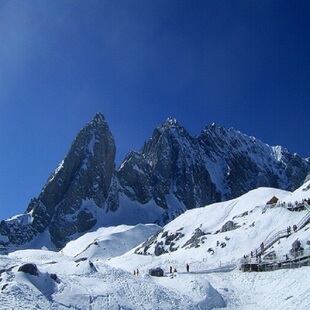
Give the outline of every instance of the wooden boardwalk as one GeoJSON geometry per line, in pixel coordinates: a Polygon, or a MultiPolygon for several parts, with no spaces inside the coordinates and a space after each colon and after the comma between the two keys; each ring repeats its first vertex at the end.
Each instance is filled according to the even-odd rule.
{"type": "Polygon", "coordinates": [[[267,261],[255,262],[253,258],[253,260],[249,260],[245,259],[241,264],[240,269],[245,272],[250,271],[254,271],[258,272],[263,271],[270,271],[274,270],[283,269],[297,268],[305,266],[310,266],[310,254],[308,254],[303,256],[299,256],[299,257],[281,261],[277,261],[275,260],[271,261],[267,261]]]}
{"type": "MultiPolygon", "coordinates": [[[[288,230],[286,229],[275,233],[266,238],[262,243],[261,246],[252,250],[249,255],[245,256],[241,261],[240,269],[243,271],[267,271],[279,269],[290,268],[296,268],[304,266],[310,266],[310,248],[306,249],[299,253],[296,253],[297,257],[284,260],[274,259],[266,259],[261,260],[264,253],[280,239],[289,237],[290,235],[306,226],[310,221],[310,205],[305,201],[298,205],[298,208],[306,209],[308,211],[305,215],[296,226],[296,230],[288,230]]],[[[300,210],[295,207],[293,211],[301,211],[300,210]]]]}

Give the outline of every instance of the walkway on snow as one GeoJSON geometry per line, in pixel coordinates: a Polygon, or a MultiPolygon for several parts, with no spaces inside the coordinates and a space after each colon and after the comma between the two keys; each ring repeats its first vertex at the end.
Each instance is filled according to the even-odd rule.
{"type": "MultiPolygon", "coordinates": [[[[310,249],[301,253],[296,253],[295,257],[291,259],[281,260],[272,259],[264,260],[264,262],[261,261],[261,255],[265,253],[272,245],[282,238],[286,238],[295,232],[301,229],[310,222],[310,207],[308,203],[304,200],[303,205],[308,212],[306,214],[295,227],[295,230],[291,229],[289,230],[287,229],[279,231],[266,238],[260,246],[251,251],[250,255],[242,260],[241,268],[243,271],[247,271],[251,270],[256,271],[262,271],[278,269],[283,268],[291,268],[303,266],[305,265],[310,266],[310,249]]],[[[299,209],[300,211],[300,204],[299,209]]]]}
{"type": "MultiPolygon", "coordinates": [[[[270,236],[266,238],[263,242],[259,247],[252,250],[250,256],[252,257],[256,257],[261,255],[275,243],[280,239],[286,237],[287,237],[294,233],[293,229],[289,231],[286,229],[277,232],[270,236]]],[[[310,222],[310,207],[308,203],[304,202],[304,206],[308,211],[306,215],[301,219],[299,223],[297,223],[295,232],[301,229],[309,222],[310,222]]]]}

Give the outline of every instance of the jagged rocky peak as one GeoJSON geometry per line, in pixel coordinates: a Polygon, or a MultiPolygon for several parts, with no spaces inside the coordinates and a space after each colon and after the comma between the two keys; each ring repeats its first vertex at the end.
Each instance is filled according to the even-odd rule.
{"type": "Polygon", "coordinates": [[[238,137],[239,138],[243,136],[240,132],[231,127],[232,128],[227,129],[223,126],[220,126],[215,123],[211,123],[211,124],[206,125],[204,129],[202,130],[200,135],[198,137],[202,138],[201,139],[214,141],[219,140],[225,140],[234,137],[238,137]]]}
{"type": "Polygon", "coordinates": [[[185,128],[181,125],[180,124],[177,119],[170,117],[168,117],[166,121],[161,125],[157,126],[155,130],[154,131],[152,138],[154,138],[154,135],[156,135],[156,133],[160,135],[171,134],[181,134],[183,133],[188,134],[185,128]]]}
{"type": "Polygon", "coordinates": [[[55,245],[62,245],[67,237],[75,233],[84,231],[92,227],[97,221],[91,210],[85,206],[90,201],[96,206],[100,208],[104,208],[109,191],[111,180],[115,171],[115,154],[116,152],[114,139],[104,118],[101,113],[97,113],[91,122],[82,128],[73,142],[69,151],[65,158],[52,174],[42,190],[35,204],[32,202],[32,214],[33,220],[32,224],[40,233],[48,227],[55,245]],[[59,223],[65,224],[65,229],[60,227],[59,223]]]}
{"type": "Polygon", "coordinates": [[[237,153],[255,153],[259,154],[268,153],[268,157],[271,152],[273,152],[271,147],[263,143],[259,140],[254,137],[246,135],[232,128],[227,129],[222,126],[218,126],[214,123],[206,126],[198,137],[199,142],[204,148],[208,152],[215,154],[219,154],[221,153],[226,154],[225,157],[229,156],[230,154],[234,156],[237,153]]]}
{"type": "Polygon", "coordinates": [[[183,130],[181,129],[183,129],[176,120],[170,120],[168,119],[165,123],[160,126],[157,127],[154,131],[151,139],[154,140],[159,140],[157,139],[163,140],[168,138],[168,137],[172,138],[179,135],[183,130]]]}
{"type": "Polygon", "coordinates": [[[168,127],[173,126],[179,126],[179,124],[177,120],[177,119],[174,118],[170,116],[170,118],[169,116],[163,126],[170,126],[168,127]]]}
{"type": "Polygon", "coordinates": [[[213,132],[213,133],[216,132],[222,132],[222,134],[228,132],[226,131],[234,131],[234,129],[233,128],[229,128],[228,130],[223,126],[221,126],[217,125],[214,121],[213,123],[208,124],[203,128],[201,132],[203,133],[207,133],[209,134],[213,132]]]}
{"type": "Polygon", "coordinates": [[[111,190],[112,186],[117,194],[115,175],[115,155],[116,151],[114,139],[102,113],[96,113],[93,119],[82,128],[74,140],[67,154],[50,176],[41,191],[38,197],[31,200],[26,211],[29,219],[26,224],[25,221],[5,221],[0,228],[0,234],[8,237],[9,241],[17,245],[31,240],[36,235],[45,231],[48,231],[55,246],[59,248],[65,245],[68,240],[78,233],[82,233],[90,229],[96,224],[98,219],[97,214],[97,210],[108,208],[112,209],[113,203],[117,205],[117,197],[111,202],[112,195],[111,190]]]}
{"type": "Polygon", "coordinates": [[[98,112],[94,117],[91,122],[88,123],[80,132],[77,136],[73,143],[72,147],[76,147],[75,151],[81,149],[82,152],[86,151],[89,155],[98,155],[94,153],[96,151],[100,153],[101,149],[94,149],[98,147],[103,143],[105,148],[112,148],[115,154],[115,144],[114,139],[110,131],[108,126],[102,113],[98,112]]]}
{"type": "Polygon", "coordinates": [[[141,153],[150,165],[154,167],[159,163],[160,158],[171,158],[171,160],[176,160],[175,156],[180,152],[184,152],[186,148],[190,148],[192,143],[195,143],[194,139],[192,138],[183,126],[181,126],[177,120],[169,117],[163,125],[156,127],[151,138],[148,142],[144,144],[143,148],[141,149],[141,153]]]}
{"type": "MultiPolygon", "coordinates": [[[[193,137],[175,119],[169,118],[163,125],[156,128],[151,139],[145,144],[141,151],[143,157],[150,166],[153,175],[151,180],[155,180],[153,187],[154,200],[161,198],[159,205],[165,209],[169,209],[171,207],[167,201],[166,196],[171,193],[180,203],[181,210],[189,209],[204,205],[208,202],[213,202],[218,200],[219,198],[203,160],[203,155],[197,139],[193,137]]],[[[171,213],[177,213],[179,212],[171,209],[171,213]]],[[[164,216],[171,219],[170,215],[164,216]]]]}
{"type": "Polygon", "coordinates": [[[49,178],[38,197],[31,200],[24,220],[4,221],[0,222],[0,236],[11,243],[20,244],[30,241],[41,232],[48,232],[55,246],[59,248],[65,245],[68,241],[100,224],[109,225],[144,223],[156,221],[161,224],[167,223],[186,210],[204,206],[210,203],[235,198],[256,187],[273,187],[290,190],[294,189],[301,185],[310,170],[310,160],[300,158],[297,154],[292,154],[280,147],[273,147],[233,129],[226,129],[213,123],[205,127],[199,136],[193,137],[174,119],[170,117],[154,130],[152,137],[146,142],[139,152],[129,152],[116,172],[115,167],[115,142],[103,115],[98,112],[92,120],[81,129],[71,146],[68,153],[49,178]]]}
{"type": "Polygon", "coordinates": [[[249,136],[231,128],[227,130],[223,127],[219,127],[214,124],[206,126],[198,137],[199,142],[208,156],[210,169],[215,169],[214,162],[218,166],[226,167],[226,173],[224,168],[223,173],[215,183],[222,184],[223,188],[222,194],[222,199],[234,198],[253,188],[267,186],[288,190],[292,190],[301,185],[309,166],[309,161],[301,158],[297,155],[292,155],[284,147],[272,147],[251,136],[249,136]]]}
{"type": "Polygon", "coordinates": [[[105,122],[105,118],[104,116],[101,112],[97,112],[94,117],[92,121],[90,122],[93,123],[98,123],[96,124],[101,123],[107,123],[105,122]]]}

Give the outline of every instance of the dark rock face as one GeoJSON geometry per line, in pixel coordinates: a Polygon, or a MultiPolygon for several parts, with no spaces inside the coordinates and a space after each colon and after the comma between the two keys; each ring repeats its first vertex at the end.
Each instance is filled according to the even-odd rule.
{"type": "MultiPolygon", "coordinates": [[[[235,198],[254,188],[266,186],[270,187],[279,188],[291,191],[302,185],[310,168],[310,160],[301,158],[296,154],[291,154],[285,149],[279,146],[275,147],[271,147],[252,137],[250,137],[232,129],[227,130],[214,124],[206,127],[197,138],[207,157],[209,169],[216,169],[216,165],[222,168],[218,173],[218,180],[222,180],[221,200],[225,200],[235,198]]],[[[214,179],[215,183],[219,182],[214,179]]]]}
{"type": "Polygon", "coordinates": [[[203,241],[201,237],[205,236],[205,234],[200,228],[196,228],[196,229],[193,235],[182,247],[187,247],[187,246],[191,247],[195,247],[195,248],[199,247],[202,242],[203,244],[203,241]]]}
{"type": "Polygon", "coordinates": [[[151,139],[144,145],[140,153],[129,153],[118,172],[120,183],[129,193],[129,197],[138,201],[143,204],[151,200],[155,201],[156,205],[166,210],[158,221],[161,224],[167,223],[188,209],[199,207],[211,202],[215,202],[220,200],[221,196],[211,178],[204,161],[204,154],[199,145],[198,140],[190,136],[187,131],[174,120],[170,118],[164,124],[156,128],[151,139]],[[179,203],[178,207],[172,207],[166,197],[171,194],[179,203]]]}
{"type": "Polygon", "coordinates": [[[50,233],[55,244],[76,232],[83,232],[89,229],[95,225],[97,221],[92,212],[85,202],[92,201],[98,208],[103,208],[108,195],[111,180],[115,170],[115,142],[104,119],[103,115],[98,113],[91,123],[87,124],[81,131],[73,143],[68,154],[60,165],[51,176],[41,193],[38,199],[41,202],[35,206],[33,210],[34,216],[33,226],[40,231],[41,227],[44,229],[50,224],[50,233]],[[40,214],[45,208],[48,216],[41,217],[40,214]]]}
{"type": "Polygon", "coordinates": [[[21,272],[27,273],[31,275],[38,276],[38,270],[36,265],[32,263],[28,263],[26,264],[25,264],[19,267],[18,271],[21,272]]]}
{"type": "Polygon", "coordinates": [[[44,230],[49,226],[49,229],[52,239],[57,246],[62,246],[67,237],[77,232],[83,232],[89,229],[95,225],[97,221],[92,212],[87,206],[86,202],[92,201],[98,208],[103,208],[108,195],[111,180],[115,170],[115,143],[102,114],[98,113],[91,122],[82,129],[74,141],[70,149],[68,154],[48,180],[33,208],[33,221],[32,225],[40,232],[44,230]]]}
{"type": "Polygon", "coordinates": [[[160,202],[165,209],[169,208],[165,196],[171,192],[178,200],[183,203],[186,209],[196,208],[206,204],[206,202],[214,202],[220,200],[220,195],[211,179],[209,172],[203,161],[204,154],[202,152],[197,140],[189,135],[185,128],[181,126],[174,119],[168,119],[164,125],[155,130],[151,140],[142,148],[141,153],[150,166],[153,176],[155,192],[152,196],[161,198],[160,202]]]}
{"type": "Polygon", "coordinates": [[[121,188],[131,200],[144,204],[153,200],[157,206],[161,207],[164,211],[158,220],[158,224],[165,224],[177,217],[186,210],[203,206],[215,202],[235,198],[254,188],[265,186],[293,190],[302,184],[310,168],[310,159],[302,159],[296,154],[292,155],[286,150],[280,147],[272,147],[232,129],[227,130],[213,124],[205,128],[199,136],[193,137],[175,120],[169,118],[163,125],[156,128],[150,140],[146,142],[139,153],[133,152],[128,154],[117,173],[121,188]],[[173,197],[178,201],[178,205],[172,205],[168,198],[173,197]]]}
{"type": "Polygon", "coordinates": [[[17,219],[2,221],[1,220],[0,227],[0,235],[6,236],[8,240],[7,242],[3,243],[4,247],[12,243],[17,245],[24,244],[32,240],[38,233],[31,225],[31,216],[28,214],[23,214],[25,215],[20,215],[17,219]]]}
{"type": "Polygon", "coordinates": [[[118,179],[122,187],[124,194],[132,200],[144,204],[151,200],[153,197],[152,193],[153,189],[153,184],[151,168],[147,162],[144,158],[142,154],[131,151],[126,157],[121,167],[117,173],[118,179]]]}
{"type": "Polygon", "coordinates": [[[149,238],[139,247],[135,250],[135,253],[138,254],[143,255],[147,255],[147,252],[150,247],[156,242],[159,235],[162,234],[163,230],[159,230],[159,231],[149,238]],[[143,249],[143,251],[140,250],[143,249]]]}
{"type": "Polygon", "coordinates": [[[291,255],[293,255],[295,257],[302,255],[303,255],[303,251],[304,249],[301,245],[301,243],[298,238],[292,243],[292,248],[290,250],[291,255]]]}
{"type": "Polygon", "coordinates": [[[236,225],[233,221],[229,221],[227,222],[222,226],[221,231],[221,232],[225,232],[234,230],[238,228],[240,226],[236,225]]]}
{"type": "Polygon", "coordinates": [[[112,178],[115,173],[115,143],[107,124],[102,114],[97,113],[92,121],[85,126],[79,133],[73,143],[67,155],[51,175],[37,198],[32,199],[26,211],[31,213],[31,218],[27,224],[16,221],[12,224],[5,221],[0,229],[0,233],[8,236],[11,242],[15,244],[23,244],[32,239],[35,235],[48,229],[53,243],[58,247],[62,247],[69,240],[71,235],[84,232],[90,229],[96,224],[97,219],[93,209],[100,208],[104,208],[108,196],[112,178]],[[20,229],[21,233],[17,233],[20,229]]]}
{"type": "MultiPolygon", "coordinates": [[[[163,125],[156,127],[150,140],[146,142],[139,152],[129,152],[117,171],[115,167],[115,141],[102,114],[97,113],[92,121],[85,126],[78,134],[65,158],[50,176],[38,197],[31,200],[25,214],[13,220],[1,221],[0,226],[0,234],[12,244],[21,245],[33,240],[39,233],[48,232],[54,245],[59,248],[63,247],[74,235],[81,234],[92,229],[97,225],[112,225],[156,222],[162,225],[172,220],[188,209],[200,207],[215,202],[235,198],[254,188],[262,186],[293,190],[301,185],[310,171],[310,159],[303,159],[280,147],[272,147],[232,129],[227,130],[213,124],[205,128],[198,137],[193,137],[175,120],[169,117],[163,125]]],[[[164,248],[159,243],[158,252],[164,248]]],[[[171,250],[175,249],[171,241],[171,250]]]]}

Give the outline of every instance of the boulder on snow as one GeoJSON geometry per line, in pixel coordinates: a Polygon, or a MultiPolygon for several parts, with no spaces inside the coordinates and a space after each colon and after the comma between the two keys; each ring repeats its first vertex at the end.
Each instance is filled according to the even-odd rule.
{"type": "Polygon", "coordinates": [[[77,258],[79,259],[75,260],[75,263],[78,263],[82,261],[85,261],[89,258],[85,257],[80,257],[82,258],[77,258]]]}
{"type": "MultiPolygon", "coordinates": [[[[145,241],[142,245],[135,250],[135,253],[140,255],[145,254],[143,255],[147,255],[147,253],[149,249],[152,245],[156,243],[157,246],[157,240],[159,236],[163,231],[163,228],[156,233],[145,241]]],[[[162,254],[162,248],[158,249],[156,254],[156,246],[155,249],[155,255],[157,256],[162,254]]],[[[161,245],[163,244],[161,241],[161,245]]]]}
{"type": "Polygon", "coordinates": [[[206,251],[209,253],[213,255],[214,254],[214,250],[211,248],[210,248],[206,251]]]}
{"type": "Polygon", "coordinates": [[[290,251],[291,254],[295,257],[302,255],[303,255],[303,251],[304,249],[301,245],[301,243],[298,238],[292,243],[292,249],[290,251]]]}
{"type": "Polygon", "coordinates": [[[93,262],[89,261],[89,265],[92,271],[98,272],[97,271],[97,270],[93,262]]]}
{"type": "Polygon", "coordinates": [[[165,253],[167,253],[167,249],[166,251],[163,245],[163,241],[161,241],[159,242],[155,245],[154,254],[157,256],[159,256],[165,253]]]}
{"type": "Polygon", "coordinates": [[[38,276],[38,270],[36,265],[32,263],[28,263],[26,264],[25,264],[20,267],[19,267],[18,271],[30,274],[31,275],[38,276]]]}
{"type": "Polygon", "coordinates": [[[162,268],[158,267],[154,268],[151,268],[149,271],[149,275],[154,276],[160,277],[164,276],[164,272],[162,268]]]}
{"type": "Polygon", "coordinates": [[[292,249],[296,251],[298,251],[301,247],[301,243],[298,238],[292,243],[292,249]]]}
{"type": "Polygon", "coordinates": [[[221,232],[225,232],[234,230],[238,228],[239,226],[232,221],[230,221],[226,222],[223,226],[222,225],[221,232]]]}
{"type": "Polygon", "coordinates": [[[187,246],[191,247],[195,247],[196,248],[200,246],[200,243],[204,243],[202,238],[205,234],[200,228],[196,228],[191,238],[182,246],[183,248],[187,246]]]}

